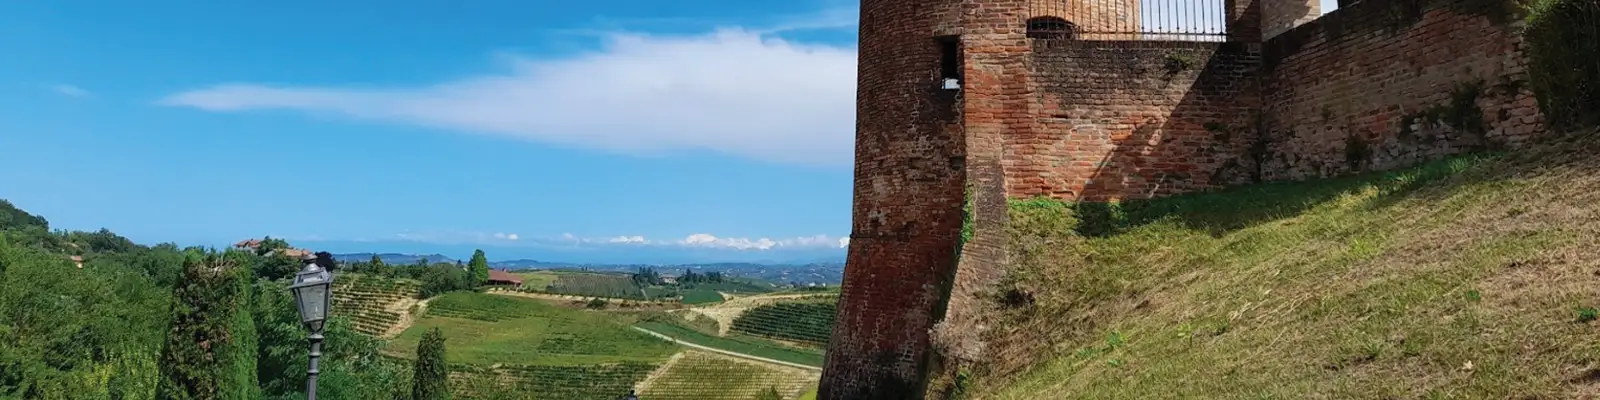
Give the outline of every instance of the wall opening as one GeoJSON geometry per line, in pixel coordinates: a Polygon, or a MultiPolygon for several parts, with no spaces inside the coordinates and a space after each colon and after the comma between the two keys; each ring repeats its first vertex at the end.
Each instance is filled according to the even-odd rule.
{"type": "Polygon", "coordinates": [[[1027,22],[1026,36],[1030,38],[1039,39],[1075,39],[1076,25],[1060,17],[1047,16],[1030,18],[1027,22]]]}
{"type": "Polygon", "coordinates": [[[940,47],[940,81],[942,89],[951,90],[959,89],[962,80],[961,61],[961,52],[960,37],[953,35],[935,37],[940,47]]]}

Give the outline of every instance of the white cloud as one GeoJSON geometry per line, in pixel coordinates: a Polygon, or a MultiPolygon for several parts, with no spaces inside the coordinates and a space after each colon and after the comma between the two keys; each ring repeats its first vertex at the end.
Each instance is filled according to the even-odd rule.
{"type": "Polygon", "coordinates": [[[91,94],[86,90],[78,86],[65,84],[57,84],[49,86],[49,89],[63,96],[79,98],[87,97],[91,94]]]}
{"type": "Polygon", "coordinates": [[[848,237],[842,237],[838,239],[838,247],[841,248],[848,248],[848,247],[850,240],[848,237]]]}
{"type": "Polygon", "coordinates": [[[624,243],[640,244],[649,242],[642,236],[620,236],[608,240],[609,244],[610,243],[626,244],[624,243]]]}
{"type": "Polygon", "coordinates": [[[519,235],[512,233],[509,234],[505,233],[496,233],[492,236],[497,239],[510,240],[512,241],[519,240],[519,235]]]}
{"type": "Polygon", "coordinates": [[[362,88],[264,85],[249,83],[229,83],[173,94],[160,103],[223,113],[263,109],[285,109],[391,123],[427,126],[462,132],[495,135],[633,154],[649,154],[692,149],[705,149],[763,161],[808,165],[845,166],[853,156],[856,50],[852,47],[806,44],[773,37],[775,31],[836,27],[854,15],[838,13],[798,19],[770,28],[721,28],[700,35],[668,36],[637,33],[608,33],[600,50],[557,60],[513,56],[507,71],[455,79],[421,87],[362,88]]]}

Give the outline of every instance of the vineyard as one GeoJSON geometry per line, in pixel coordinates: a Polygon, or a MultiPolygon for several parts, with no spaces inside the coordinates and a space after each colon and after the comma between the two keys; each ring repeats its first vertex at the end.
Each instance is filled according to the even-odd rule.
{"type": "Polygon", "coordinates": [[[439,328],[447,339],[447,360],[453,364],[491,365],[498,363],[521,365],[575,366],[631,362],[653,364],[661,362],[677,350],[677,346],[628,327],[629,320],[626,316],[609,313],[597,313],[563,307],[532,299],[457,291],[431,300],[427,313],[386,347],[386,353],[407,357],[413,353],[423,333],[432,328],[439,328]]]}
{"type": "Polygon", "coordinates": [[[333,289],[334,301],[331,310],[335,314],[349,317],[356,331],[373,336],[383,336],[402,322],[413,305],[418,303],[419,283],[411,280],[393,279],[350,273],[340,273],[334,281],[335,285],[333,289]]]}
{"type": "Polygon", "coordinates": [[[613,298],[635,300],[647,300],[672,295],[658,290],[648,293],[636,284],[630,276],[622,275],[584,273],[561,274],[554,281],[544,288],[544,291],[550,293],[594,297],[613,298]]]}
{"type": "Polygon", "coordinates": [[[715,303],[720,302],[724,300],[723,296],[714,290],[696,288],[698,289],[688,290],[683,292],[681,300],[682,303],[691,305],[715,303]]]}
{"type": "Polygon", "coordinates": [[[753,399],[764,390],[773,389],[784,399],[794,399],[815,386],[821,376],[819,372],[780,366],[698,351],[685,351],[680,357],[676,357],[662,368],[661,372],[641,384],[640,398],[655,400],[746,400],[753,399]]]}
{"type": "Polygon", "coordinates": [[[458,399],[488,400],[511,399],[595,400],[613,400],[625,394],[657,367],[654,363],[617,363],[612,364],[577,366],[557,366],[504,364],[495,366],[451,365],[452,390],[458,399]]]}
{"type": "Polygon", "coordinates": [[[824,348],[830,338],[837,309],[837,298],[830,301],[812,301],[772,303],[751,308],[733,320],[731,331],[824,348]]]}

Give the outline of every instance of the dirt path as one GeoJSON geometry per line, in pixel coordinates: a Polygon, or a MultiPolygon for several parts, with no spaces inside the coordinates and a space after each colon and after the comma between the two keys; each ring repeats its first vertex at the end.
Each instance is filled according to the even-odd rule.
{"type": "Polygon", "coordinates": [[[665,372],[670,370],[677,362],[686,356],[687,352],[678,352],[673,355],[659,367],[648,375],[642,380],[636,383],[634,388],[637,392],[641,392],[656,380],[662,376],[665,372]]]}
{"type": "Polygon", "coordinates": [[[428,305],[432,298],[419,301],[409,298],[403,298],[395,301],[385,307],[387,311],[397,313],[400,317],[398,321],[387,330],[380,335],[380,338],[387,339],[392,339],[396,337],[412,326],[416,319],[425,313],[428,305]],[[417,306],[415,312],[410,311],[413,305],[417,306]]]}
{"type": "Polygon", "coordinates": [[[821,371],[821,368],[812,366],[782,361],[719,349],[682,341],[672,337],[646,329],[638,327],[633,327],[633,329],[688,347],[700,350],[767,363],[812,371],[821,371]]]}

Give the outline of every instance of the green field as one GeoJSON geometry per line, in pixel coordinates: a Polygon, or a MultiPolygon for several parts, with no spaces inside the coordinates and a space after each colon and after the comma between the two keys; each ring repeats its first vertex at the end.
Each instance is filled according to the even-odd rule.
{"type": "Polygon", "coordinates": [[[672,337],[685,342],[718,349],[804,365],[821,366],[823,361],[823,353],[819,350],[799,349],[783,345],[773,341],[751,336],[734,334],[726,337],[719,337],[673,323],[659,320],[639,322],[636,326],[672,337]]]}
{"type": "Polygon", "coordinates": [[[674,353],[678,346],[629,328],[617,315],[592,313],[560,307],[536,300],[476,293],[457,292],[441,296],[430,302],[427,314],[387,346],[387,353],[405,356],[413,354],[422,334],[428,329],[439,328],[446,338],[448,361],[454,364],[474,364],[485,365],[499,363],[528,365],[569,366],[624,362],[658,363],[674,353]]]}
{"type": "Polygon", "coordinates": [[[815,384],[816,374],[811,372],[804,372],[791,368],[776,368],[765,364],[743,361],[692,350],[675,362],[649,384],[639,396],[644,399],[659,400],[751,400],[764,390],[773,388],[786,398],[797,394],[815,384]]]}
{"type": "Polygon", "coordinates": [[[803,343],[820,347],[825,346],[831,335],[837,308],[836,298],[832,301],[810,301],[767,304],[750,309],[734,320],[731,327],[733,331],[748,334],[776,339],[803,343]]]}
{"type": "Polygon", "coordinates": [[[724,300],[721,294],[713,290],[705,289],[694,289],[683,292],[681,302],[684,304],[707,304],[720,302],[724,300]]]}

